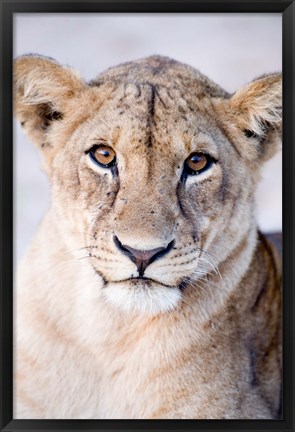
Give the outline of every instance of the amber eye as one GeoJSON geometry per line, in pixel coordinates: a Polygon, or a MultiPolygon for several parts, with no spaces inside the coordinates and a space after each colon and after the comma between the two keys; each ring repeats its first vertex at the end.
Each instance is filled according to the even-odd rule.
{"type": "Polygon", "coordinates": [[[116,160],[116,154],[114,150],[111,147],[103,145],[95,145],[89,152],[91,159],[96,163],[101,166],[105,168],[109,168],[113,166],[115,164],[116,160]]]}
{"type": "Polygon", "coordinates": [[[193,175],[197,175],[204,171],[210,167],[214,161],[212,157],[207,154],[201,153],[192,153],[186,160],[184,166],[184,171],[186,174],[193,175]]]}

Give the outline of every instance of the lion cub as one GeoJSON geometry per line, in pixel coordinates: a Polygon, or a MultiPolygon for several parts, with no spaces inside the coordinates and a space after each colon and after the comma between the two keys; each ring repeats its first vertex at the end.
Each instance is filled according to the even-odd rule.
{"type": "Polygon", "coordinates": [[[263,163],[277,151],[280,141],[281,119],[281,75],[275,74],[262,76],[231,95],[193,68],[164,57],[154,56],[111,68],[87,84],[76,72],[48,58],[28,55],[18,58],[15,63],[15,111],[25,131],[43,155],[44,167],[52,185],[51,206],[19,269],[16,303],[15,354],[15,417],[42,419],[272,419],[280,416],[281,362],[280,355],[281,275],[279,254],[271,241],[258,232],[254,214],[254,193],[263,163]]]}

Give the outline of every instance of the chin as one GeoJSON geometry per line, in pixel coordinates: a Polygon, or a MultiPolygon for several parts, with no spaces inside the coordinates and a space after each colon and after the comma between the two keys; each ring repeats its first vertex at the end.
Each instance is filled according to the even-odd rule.
{"type": "Polygon", "coordinates": [[[123,311],[127,313],[135,312],[141,314],[155,315],[172,311],[178,308],[181,302],[182,296],[181,290],[177,287],[169,287],[150,280],[138,279],[130,279],[122,282],[109,282],[103,291],[103,293],[105,300],[123,311]]]}

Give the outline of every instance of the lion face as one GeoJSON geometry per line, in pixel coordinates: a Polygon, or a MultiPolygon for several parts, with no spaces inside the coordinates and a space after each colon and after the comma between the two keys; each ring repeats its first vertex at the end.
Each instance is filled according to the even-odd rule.
{"type": "Polygon", "coordinates": [[[276,75],[261,78],[231,97],[197,71],[166,58],[154,57],[120,66],[110,70],[88,85],[70,71],[49,60],[37,57],[22,57],[16,69],[16,110],[26,129],[44,153],[46,167],[52,182],[52,212],[54,219],[61,227],[61,235],[77,258],[86,259],[93,270],[93,278],[97,279],[97,288],[106,300],[125,310],[135,310],[154,314],[169,311],[179,306],[187,288],[202,280],[212,272],[218,272],[218,267],[235,249],[255,225],[253,218],[254,201],[253,197],[261,163],[274,153],[279,121],[278,105],[280,76],[276,75]],[[52,96],[43,81],[56,81],[60,75],[59,90],[52,96]],[[35,76],[37,65],[43,72],[35,76]],[[276,104],[276,112],[268,107],[276,104]],[[255,99],[259,99],[253,114],[255,99]],[[266,99],[262,105],[262,96],[266,99]]]}

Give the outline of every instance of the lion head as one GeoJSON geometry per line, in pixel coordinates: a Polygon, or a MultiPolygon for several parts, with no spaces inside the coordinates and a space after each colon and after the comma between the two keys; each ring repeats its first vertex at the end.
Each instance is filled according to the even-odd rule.
{"type": "Polygon", "coordinates": [[[44,166],[52,186],[51,212],[52,223],[59,227],[60,237],[52,241],[63,241],[74,254],[83,254],[93,271],[93,277],[104,299],[125,310],[145,311],[153,314],[172,310],[180,306],[186,289],[211,273],[218,271],[218,266],[232,255],[241,242],[253,237],[256,225],[254,215],[254,194],[262,163],[273,155],[278,147],[281,122],[281,78],[278,73],[260,77],[231,96],[195,69],[168,58],[155,56],[124,64],[106,71],[88,83],[68,67],[63,67],[51,59],[39,56],[22,56],[15,61],[15,108],[17,116],[29,137],[43,154],[44,166]]]}

